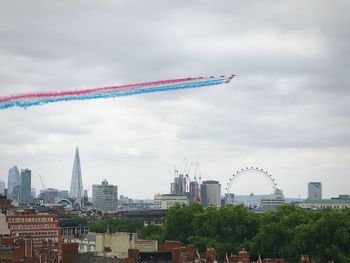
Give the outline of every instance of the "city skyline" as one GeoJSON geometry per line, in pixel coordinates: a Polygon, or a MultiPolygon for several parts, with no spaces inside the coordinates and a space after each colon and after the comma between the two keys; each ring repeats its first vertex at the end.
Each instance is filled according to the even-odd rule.
{"type": "MultiPolygon", "coordinates": [[[[0,111],[1,128],[0,133],[0,180],[7,182],[8,170],[15,165],[32,170],[31,183],[34,188],[41,190],[40,173],[47,187],[69,190],[72,171],[72,153],[77,144],[80,148],[84,188],[91,191],[91,186],[105,179],[111,184],[118,185],[119,194],[140,198],[153,198],[155,193],[169,193],[169,182],[173,181],[174,167],[184,159],[199,161],[203,180],[217,180],[224,186],[235,171],[248,166],[262,167],[272,174],[286,197],[307,197],[307,182],[323,182],[322,194],[324,198],[349,193],[350,143],[350,95],[348,74],[349,34],[349,3],[341,1],[287,1],[279,2],[259,1],[253,5],[243,2],[224,1],[221,5],[204,2],[163,2],[149,3],[117,2],[22,2],[19,7],[18,2],[4,0],[0,12],[0,95],[32,91],[70,90],[194,76],[205,76],[235,73],[236,77],[228,84],[216,87],[93,101],[50,104],[26,109],[13,108],[0,111]]],[[[271,192],[270,184],[262,178],[241,178],[236,188],[244,193],[271,192]]]]}
{"type": "MultiPolygon", "coordinates": [[[[250,178],[252,175],[245,177],[245,181],[240,179],[231,186],[229,193],[241,196],[247,196],[252,194],[257,195],[268,195],[273,194],[275,188],[267,187],[262,187],[261,182],[263,182],[267,185],[271,183],[271,180],[267,180],[257,173],[250,178]],[[237,191],[248,182],[249,183],[253,181],[263,189],[272,188],[264,193],[264,191],[244,193],[237,191]]],[[[188,190],[190,193],[191,183],[196,183],[202,185],[208,182],[217,182],[210,179],[198,180],[198,176],[202,176],[193,171],[193,172],[187,170],[188,173],[179,171],[175,166],[174,174],[168,183],[170,186],[170,191],[161,192],[157,191],[153,194],[166,194],[185,195],[188,190]],[[172,180],[175,180],[175,184],[181,184],[182,190],[174,191],[177,189],[172,180]],[[184,179],[181,181],[176,181],[182,178],[184,179]],[[197,178],[194,182],[194,178],[197,178]]],[[[70,180],[71,179],[70,190],[63,188],[44,188],[47,189],[56,189],[59,191],[68,191],[70,198],[77,199],[81,198],[85,195],[83,192],[87,191],[89,197],[92,197],[93,186],[99,183],[94,183],[87,189],[83,187],[79,151],[79,147],[76,145],[74,157],[73,168],[70,180]],[[81,193],[80,197],[76,194],[79,188],[81,193]],[[81,186],[77,187],[77,182],[81,186]]],[[[306,196],[286,196],[292,198],[310,199],[310,185],[317,184],[322,185],[322,182],[306,182],[307,191],[306,196]]],[[[325,197],[326,199],[340,195],[348,193],[335,193],[325,197]]],[[[14,169],[18,169],[16,165],[9,169],[9,174],[8,178],[10,178],[10,174],[14,169]]],[[[225,187],[221,193],[221,197],[224,197],[227,192],[225,187]]],[[[126,192],[120,196],[127,196],[133,198],[136,198],[126,192]]],[[[277,189],[285,190],[279,187],[274,177],[272,180],[276,183],[277,189]]],[[[152,199],[152,197],[142,197],[136,197],[138,199],[152,199]]],[[[241,168],[242,171],[250,168],[259,169],[252,166],[250,167],[241,168]]],[[[27,168],[25,169],[21,169],[21,171],[32,171],[27,168]]],[[[32,190],[45,190],[38,188],[32,188],[32,190]]],[[[7,189],[8,189],[7,184],[3,181],[7,189]]],[[[102,182],[106,182],[106,179],[102,179],[102,182]]],[[[159,188],[165,189],[164,185],[159,188]]],[[[223,182],[217,181],[220,185],[223,182]]],[[[322,198],[322,189],[321,191],[321,200],[322,198]]],[[[226,181],[229,182],[230,178],[226,181]]],[[[198,170],[199,168],[199,162],[198,164],[198,170]]]]}

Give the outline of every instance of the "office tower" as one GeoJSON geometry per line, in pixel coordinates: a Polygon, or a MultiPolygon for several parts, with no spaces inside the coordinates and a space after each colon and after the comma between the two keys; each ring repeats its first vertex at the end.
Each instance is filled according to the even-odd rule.
{"type": "Polygon", "coordinates": [[[58,202],[58,190],[56,189],[50,188],[48,188],[44,190],[44,203],[55,204],[58,202]]]}
{"type": "Polygon", "coordinates": [[[23,202],[30,202],[31,198],[31,170],[27,169],[22,169],[21,172],[21,177],[20,196],[20,201],[23,202]]]}
{"type": "Polygon", "coordinates": [[[186,182],[186,178],[183,174],[179,174],[181,175],[175,177],[174,179],[174,183],[171,183],[171,191],[170,191],[172,195],[186,195],[186,189],[187,185],[186,182]]]}
{"type": "Polygon", "coordinates": [[[0,195],[4,196],[5,194],[5,182],[4,181],[0,181],[0,195]]]}
{"type": "Polygon", "coordinates": [[[308,185],[308,199],[311,200],[321,200],[322,198],[322,183],[320,182],[309,182],[308,185]]]}
{"type": "Polygon", "coordinates": [[[200,189],[199,185],[197,181],[191,181],[189,187],[189,194],[188,192],[189,202],[192,203],[200,203],[200,189]]]}
{"type": "Polygon", "coordinates": [[[61,199],[65,199],[69,198],[69,192],[66,190],[60,190],[62,191],[58,191],[58,198],[61,199]]]}
{"type": "Polygon", "coordinates": [[[116,212],[118,208],[118,187],[115,185],[109,185],[107,181],[103,180],[101,185],[94,185],[92,186],[93,194],[92,192],[93,204],[93,208],[97,210],[105,213],[106,212],[116,212]]]}
{"type": "Polygon", "coordinates": [[[220,207],[221,205],[221,186],[218,181],[208,180],[209,181],[204,181],[201,185],[201,197],[202,205],[205,207],[220,207]]]}
{"type": "Polygon", "coordinates": [[[13,197],[12,199],[18,201],[20,200],[20,187],[21,187],[20,185],[16,185],[13,189],[12,193],[13,197]]]}
{"type": "Polygon", "coordinates": [[[20,177],[20,173],[18,168],[17,166],[13,166],[13,167],[9,169],[8,176],[8,186],[7,197],[11,199],[19,200],[19,193],[21,181],[20,177]]]}
{"type": "Polygon", "coordinates": [[[70,190],[69,197],[75,199],[79,199],[81,202],[81,199],[83,196],[82,173],[81,175],[81,166],[78,147],[76,147],[75,154],[74,162],[73,164],[73,168],[71,180],[70,190]]]}
{"type": "Polygon", "coordinates": [[[31,188],[31,196],[33,199],[37,197],[36,194],[36,189],[35,188],[31,188]]]}

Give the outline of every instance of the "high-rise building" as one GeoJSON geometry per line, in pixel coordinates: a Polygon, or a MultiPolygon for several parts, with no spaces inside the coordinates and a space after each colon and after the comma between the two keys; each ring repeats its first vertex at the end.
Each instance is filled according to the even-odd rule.
{"type": "Polygon", "coordinates": [[[0,181],[0,195],[4,196],[5,194],[5,182],[4,181],[0,181]]]}
{"type": "Polygon", "coordinates": [[[322,183],[320,182],[309,182],[308,185],[308,199],[311,200],[321,200],[322,198],[322,183]]]}
{"type": "Polygon", "coordinates": [[[58,202],[59,201],[58,194],[58,190],[56,190],[58,189],[48,188],[44,190],[44,203],[54,204],[58,202]]]}
{"type": "Polygon", "coordinates": [[[187,185],[186,180],[186,176],[183,175],[183,174],[179,174],[181,175],[175,177],[173,183],[171,183],[171,189],[170,193],[173,195],[186,195],[187,190],[186,192],[187,185]]]}
{"type": "Polygon", "coordinates": [[[200,189],[199,185],[197,181],[191,181],[189,187],[189,194],[188,192],[189,202],[192,203],[200,203],[200,189]]]}
{"type": "Polygon", "coordinates": [[[206,181],[203,181],[201,185],[201,197],[202,205],[205,207],[221,207],[221,186],[219,182],[217,181],[210,180],[206,181]]]}
{"type": "Polygon", "coordinates": [[[21,181],[20,177],[20,173],[18,168],[17,166],[13,166],[13,167],[9,169],[8,176],[8,185],[7,196],[12,199],[19,200],[19,193],[21,181]]]}
{"type": "Polygon", "coordinates": [[[11,199],[18,201],[20,200],[20,185],[16,185],[13,189],[12,196],[13,194],[13,198],[11,199]]]}
{"type": "Polygon", "coordinates": [[[117,185],[109,185],[107,181],[108,180],[103,180],[101,185],[93,185],[92,188],[93,192],[92,195],[93,201],[93,205],[94,209],[95,209],[102,212],[116,212],[118,208],[118,189],[117,185]]]}
{"type": "Polygon", "coordinates": [[[62,191],[58,191],[58,198],[61,199],[65,199],[69,198],[69,192],[66,190],[60,190],[62,191]]]}
{"type": "Polygon", "coordinates": [[[31,170],[27,169],[22,169],[21,172],[21,177],[20,196],[20,201],[23,202],[30,202],[31,198],[31,170]]]}
{"type": "Polygon", "coordinates": [[[76,147],[72,173],[71,182],[70,188],[69,197],[74,199],[78,199],[80,203],[83,196],[83,186],[82,182],[81,165],[80,160],[79,151],[78,147],[76,147]]]}
{"type": "Polygon", "coordinates": [[[31,196],[33,199],[37,197],[36,194],[36,189],[35,188],[31,188],[31,196]]]}

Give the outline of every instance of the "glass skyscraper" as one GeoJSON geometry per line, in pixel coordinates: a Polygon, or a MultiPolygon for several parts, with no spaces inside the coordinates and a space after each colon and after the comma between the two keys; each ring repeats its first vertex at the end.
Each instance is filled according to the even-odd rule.
{"type": "Polygon", "coordinates": [[[81,165],[80,160],[79,151],[78,147],[76,147],[72,173],[71,182],[70,188],[69,197],[74,199],[78,199],[79,202],[81,202],[83,195],[82,175],[81,172],[81,165]]]}
{"type": "Polygon", "coordinates": [[[13,167],[9,169],[8,176],[8,184],[7,197],[9,198],[18,200],[19,198],[19,193],[21,181],[20,174],[19,170],[17,166],[13,166],[13,167]]]}
{"type": "Polygon", "coordinates": [[[30,202],[31,198],[31,170],[27,169],[22,169],[21,172],[21,176],[20,195],[20,201],[23,202],[30,202]]]}
{"type": "Polygon", "coordinates": [[[308,199],[311,200],[321,200],[322,198],[322,183],[320,182],[309,182],[308,185],[308,199]]]}
{"type": "Polygon", "coordinates": [[[221,186],[219,182],[211,180],[206,180],[208,181],[203,181],[201,185],[201,197],[202,205],[205,207],[221,207],[221,186]]]}

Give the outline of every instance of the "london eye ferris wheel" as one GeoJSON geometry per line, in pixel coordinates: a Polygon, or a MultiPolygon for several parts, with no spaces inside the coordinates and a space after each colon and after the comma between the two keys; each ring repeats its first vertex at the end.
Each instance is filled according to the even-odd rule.
{"type": "Polygon", "coordinates": [[[226,192],[227,195],[232,194],[232,187],[234,183],[239,177],[246,176],[256,176],[256,175],[265,177],[270,183],[274,193],[276,190],[280,190],[277,188],[277,184],[275,180],[269,172],[257,167],[250,166],[252,167],[249,167],[243,168],[237,171],[230,177],[228,182],[227,183],[225,188],[226,192]]]}

